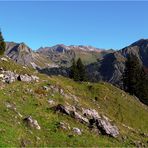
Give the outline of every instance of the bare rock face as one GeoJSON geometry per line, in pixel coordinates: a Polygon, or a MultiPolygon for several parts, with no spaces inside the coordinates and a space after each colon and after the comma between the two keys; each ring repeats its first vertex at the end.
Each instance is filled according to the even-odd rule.
{"type": "Polygon", "coordinates": [[[46,67],[48,67],[49,61],[43,54],[40,54],[36,52],[32,51],[33,50],[24,43],[18,43],[10,42],[6,42],[6,46],[5,55],[17,63],[22,65],[31,67],[35,69],[40,68],[40,64],[41,62],[43,66],[44,65],[42,68],[45,66],[46,67]]]}
{"type": "Polygon", "coordinates": [[[41,128],[38,123],[36,119],[35,121],[31,116],[27,116],[29,117],[24,118],[24,121],[29,127],[34,128],[40,130],[41,128]]]}
{"type": "Polygon", "coordinates": [[[118,137],[119,133],[119,132],[118,128],[114,125],[112,125],[111,121],[105,116],[100,116],[98,112],[96,110],[92,109],[84,109],[83,107],[82,112],[76,110],[76,108],[71,106],[65,106],[60,104],[54,107],[55,111],[57,111],[70,116],[73,118],[74,118],[80,122],[85,124],[92,128],[97,128],[99,132],[103,133],[102,134],[111,136],[115,138],[118,137]]]}

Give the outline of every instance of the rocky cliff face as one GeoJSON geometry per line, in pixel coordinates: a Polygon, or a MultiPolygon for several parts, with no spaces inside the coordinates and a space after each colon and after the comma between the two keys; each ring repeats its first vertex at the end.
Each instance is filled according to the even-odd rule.
{"type": "Polygon", "coordinates": [[[17,63],[22,65],[31,67],[36,68],[43,67],[47,67],[51,62],[44,56],[32,51],[32,49],[28,47],[25,43],[21,43],[7,42],[6,44],[6,48],[5,55],[6,55],[17,63]]]}
{"type": "Polygon", "coordinates": [[[5,44],[7,45],[6,48],[7,49],[5,53],[6,55],[18,63],[25,65],[30,65],[30,64],[33,60],[34,54],[30,48],[26,45],[24,43],[20,43],[20,44],[10,42],[10,43],[5,44]]]}

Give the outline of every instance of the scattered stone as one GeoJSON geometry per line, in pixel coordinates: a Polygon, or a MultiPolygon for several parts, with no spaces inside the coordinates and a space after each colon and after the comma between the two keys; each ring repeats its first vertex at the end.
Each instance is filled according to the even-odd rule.
{"type": "Polygon", "coordinates": [[[64,122],[60,122],[58,125],[59,128],[66,130],[70,130],[70,128],[69,124],[64,122]]]}
{"type": "Polygon", "coordinates": [[[47,86],[43,86],[43,89],[47,91],[49,90],[49,87],[47,86]]]}
{"type": "Polygon", "coordinates": [[[39,82],[39,77],[32,75],[31,74],[32,81],[39,82]]]}
{"type": "Polygon", "coordinates": [[[12,110],[15,111],[16,111],[16,108],[14,104],[11,104],[7,102],[5,104],[7,108],[12,110]]]}
{"type": "Polygon", "coordinates": [[[82,133],[80,129],[75,127],[74,126],[73,131],[74,133],[78,135],[81,135],[82,133]]]}
{"type": "Polygon", "coordinates": [[[70,113],[69,109],[61,104],[58,104],[58,105],[54,107],[54,110],[65,114],[68,115],[70,115],[70,113]]]}
{"type": "Polygon", "coordinates": [[[51,105],[55,104],[55,101],[51,99],[48,99],[48,103],[51,105]]]}
{"type": "Polygon", "coordinates": [[[140,133],[140,135],[144,137],[148,137],[148,133],[140,133]]]}
{"type": "Polygon", "coordinates": [[[4,74],[0,74],[0,79],[4,78],[4,74]]]}
{"type": "Polygon", "coordinates": [[[62,96],[64,94],[64,90],[60,88],[59,87],[59,92],[62,96]]]}
{"type": "Polygon", "coordinates": [[[119,132],[118,128],[114,125],[112,125],[110,120],[105,116],[100,116],[96,110],[92,109],[82,109],[82,114],[76,111],[76,108],[72,106],[65,106],[60,104],[54,107],[55,111],[57,111],[70,116],[73,118],[74,118],[83,123],[87,123],[89,127],[93,128],[97,128],[99,132],[103,133],[102,134],[111,136],[115,138],[118,137],[119,133],[119,132]]]}
{"type": "Polygon", "coordinates": [[[18,80],[24,82],[31,82],[32,80],[32,79],[29,75],[25,74],[26,75],[20,75],[18,76],[18,80]]]}
{"type": "Polygon", "coordinates": [[[31,116],[27,116],[29,117],[24,118],[24,123],[25,121],[27,125],[33,128],[40,130],[41,128],[38,123],[36,119],[35,121],[31,116]]]}
{"type": "Polygon", "coordinates": [[[8,62],[7,58],[3,57],[2,56],[1,60],[7,62],[8,62]]]}
{"type": "Polygon", "coordinates": [[[23,117],[22,114],[21,114],[18,112],[17,111],[18,116],[22,118],[23,117]]]}
{"type": "Polygon", "coordinates": [[[0,78],[3,82],[7,83],[11,83],[17,81],[15,80],[19,80],[25,82],[29,82],[34,81],[38,82],[39,81],[39,77],[32,75],[30,76],[26,74],[24,75],[20,75],[15,72],[9,71],[4,71],[3,68],[0,68],[0,78]]]}
{"type": "Polygon", "coordinates": [[[28,74],[23,74],[25,75],[20,75],[16,78],[20,81],[25,82],[30,82],[34,81],[38,82],[39,81],[39,77],[31,75],[30,77],[28,74]]]}
{"type": "Polygon", "coordinates": [[[23,66],[23,69],[27,69],[27,67],[25,66],[23,66]]]}
{"type": "Polygon", "coordinates": [[[3,82],[10,83],[15,82],[18,76],[18,75],[13,72],[9,71],[2,71],[1,74],[1,78],[3,82]]]}
{"type": "MultiPolygon", "coordinates": [[[[22,118],[24,116],[20,115],[22,114],[18,112],[14,104],[11,104],[7,102],[5,104],[8,110],[9,109],[10,109],[14,111],[14,112],[18,114],[18,116],[22,118]]],[[[17,116],[14,117],[17,118],[17,116]]]]}

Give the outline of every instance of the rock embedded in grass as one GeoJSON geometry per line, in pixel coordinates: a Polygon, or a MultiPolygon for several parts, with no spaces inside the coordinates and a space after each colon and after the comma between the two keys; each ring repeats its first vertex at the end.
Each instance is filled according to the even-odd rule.
{"type": "Polygon", "coordinates": [[[97,128],[99,133],[100,131],[102,135],[108,135],[112,137],[117,138],[119,134],[119,132],[118,128],[114,125],[112,125],[110,120],[105,116],[100,116],[98,112],[96,110],[92,109],[84,109],[83,107],[82,112],[75,110],[77,109],[73,106],[65,106],[61,104],[56,105],[58,106],[53,107],[55,111],[57,111],[70,116],[73,118],[74,118],[80,122],[83,123],[89,127],[93,128],[97,128]]]}
{"type": "Polygon", "coordinates": [[[71,129],[68,123],[63,122],[59,122],[58,127],[65,130],[70,130],[71,129]]]}
{"type": "Polygon", "coordinates": [[[40,130],[41,128],[38,123],[37,120],[34,119],[30,116],[27,117],[23,119],[24,121],[29,127],[34,128],[40,130]]]}
{"type": "Polygon", "coordinates": [[[73,131],[74,133],[78,135],[81,135],[82,133],[82,132],[79,128],[75,127],[74,126],[73,131]]]}
{"type": "Polygon", "coordinates": [[[55,103],[55,101],[51,99],[48,99],[48,103],[51,105],[54,105],[55,103]]]}

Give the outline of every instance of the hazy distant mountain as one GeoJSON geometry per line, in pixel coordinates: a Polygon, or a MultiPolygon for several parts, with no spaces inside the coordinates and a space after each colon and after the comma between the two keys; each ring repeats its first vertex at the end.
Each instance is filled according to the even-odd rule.
{"type": "Polygon", "coordinates": [[[95,62],[99,59],[101,59],[104,55],[108,53],[113,52],[113,50],[106,50],[97,48],[90,46],[82,46],[84,45],[74,46],[75,45],[68,46],[61,44],[59,44],[52,47],[42,47],[37,50],[37,52],[42,54],[46,56],[53,62],[61,66],[64,66],[69,67],[71,64],[72,59],[78,59],[80,57],[82,59],[83,63],[87,65],[88,64],[95,62]]]}

